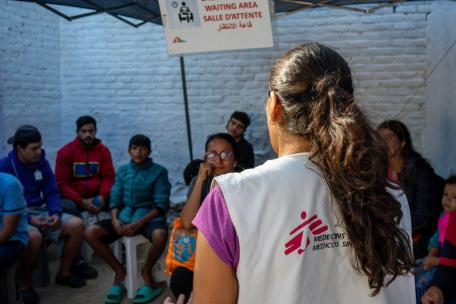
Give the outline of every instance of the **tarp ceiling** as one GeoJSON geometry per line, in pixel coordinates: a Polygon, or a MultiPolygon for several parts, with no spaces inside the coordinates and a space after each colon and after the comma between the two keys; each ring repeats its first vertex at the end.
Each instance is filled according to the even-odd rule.
{"type": "MultiPolygon", "coordinates": [[[[17,0],[15,1],[30,2],[38,4],[55,13],[69,21],[102,13],[106,13],[131,25],[137,27],[150,22],[158,24],[162,24],[158,0],[17,0]],[[70,16],[66,14],[58,7],[59,5],[82,8],[90,11],[81,14],[70,16]],[[137,21],[130,19],[135,18],[137,21]]],[[[363,13],[370,13],[387,6],[395,5],[402,2],[418,1],[420,0],[308,0],[304,1],[300,0],[274,0],[275,12],[276,18],[284,17],[297,11],[319,7],[327,7],[357,11],[363,13]],[[356,4],[371,4],[376,3],[368,8],[352,7],[356,4]]]]}

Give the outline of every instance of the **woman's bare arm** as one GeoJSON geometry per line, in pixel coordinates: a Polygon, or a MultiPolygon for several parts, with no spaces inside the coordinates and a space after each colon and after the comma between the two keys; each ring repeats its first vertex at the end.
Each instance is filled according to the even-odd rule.
{"type": "Polygon", "coordinates": [[[181,213],[181,217],[183,225],[186,229],[190,229],[194,227],[192,222],[198,211],[201,204],[201,198],[202,188],[205,180],[211,173],[211,167],[206,163],[201,163],[197,177],[192,191],[181,213]]]}
{"type": "Polygon", "coordinates": [[[234,269],[219,258],[207,241],[203,234],[199,231],[197,240],[196,255],[195,269],[193,287],[193,304],[208,304],[212,303],[225,304],[233,304],[237,302],[238,290],[238,285],[236,275],[234,269]]]}

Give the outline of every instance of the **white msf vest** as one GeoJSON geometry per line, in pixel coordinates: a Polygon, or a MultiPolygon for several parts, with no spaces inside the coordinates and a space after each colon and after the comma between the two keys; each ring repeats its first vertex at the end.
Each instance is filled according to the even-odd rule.
{"type": "MultiPolygon", "coordinates": [[[[357,273],[351,265],[352,251],[350,241],[339,225],[331,201],[329,191],[324,180],[308,159],[308,154],[295,154],[269,161],[259,167],[236,174],[229,174],[215,178],[225,197],[228,210],[238,236],[240,245],[240,257],[237,273],[239,288],[238,303],[245,304],[265,303],[278,304],[312,304],[339,303],[343,304],[366,303],[410,304],[415,303],[414,279],[412,275],[397,277],[387,288],[382,288],[379,294],[374,297],[368,296],[372,291],[368,285],[367,278],[357,273]]],[[[410,216],[407,204],[403,195],[399,198],[403,207],[404,216],[401,226],[411,233],[410,216]]]]}

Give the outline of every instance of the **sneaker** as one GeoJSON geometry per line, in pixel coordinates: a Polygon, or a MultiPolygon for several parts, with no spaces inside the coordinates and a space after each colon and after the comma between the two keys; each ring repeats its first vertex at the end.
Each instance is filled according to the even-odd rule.
{"type": "Polygon", "coordinates": [[[20,291],[21,300],[22,300],[24,304],[36,304],[40,302],[40,300],[39,296],[36,292],[32,287],[30,287],[26,289],[20,291]]]}
{"type": "Polygon", "coordinates": [[[60,285],[65,285],[74,288],[78,288],[82,287],[86,285],[86,281],[83,279],[74,274],[71,274],[67,276],[62,278],[57,276],[55,280],[56,283],[60,285]]]}
{"type": "Polygon", "coordinates": [[[79,277],[83,279],[92,279],[97,277],[98,275],[97,271],[95,269],[85,262],[83,262],[78,264],[71,267],[71,272],[79,277]]]}

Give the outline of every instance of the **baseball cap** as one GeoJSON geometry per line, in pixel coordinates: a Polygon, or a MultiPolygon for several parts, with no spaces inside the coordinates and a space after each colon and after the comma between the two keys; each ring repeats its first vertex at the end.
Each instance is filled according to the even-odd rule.
{"type": "Polygon", "coordinates": [[[8,144],[12,144],[14,146],[21,144],[19,145],[24,145],[41,141],[41,135],[39,131],[36,127],[29,125],[21,125],[16,131],[14,135],[15,136],[10,137],[7,141],[8,144]]]}

